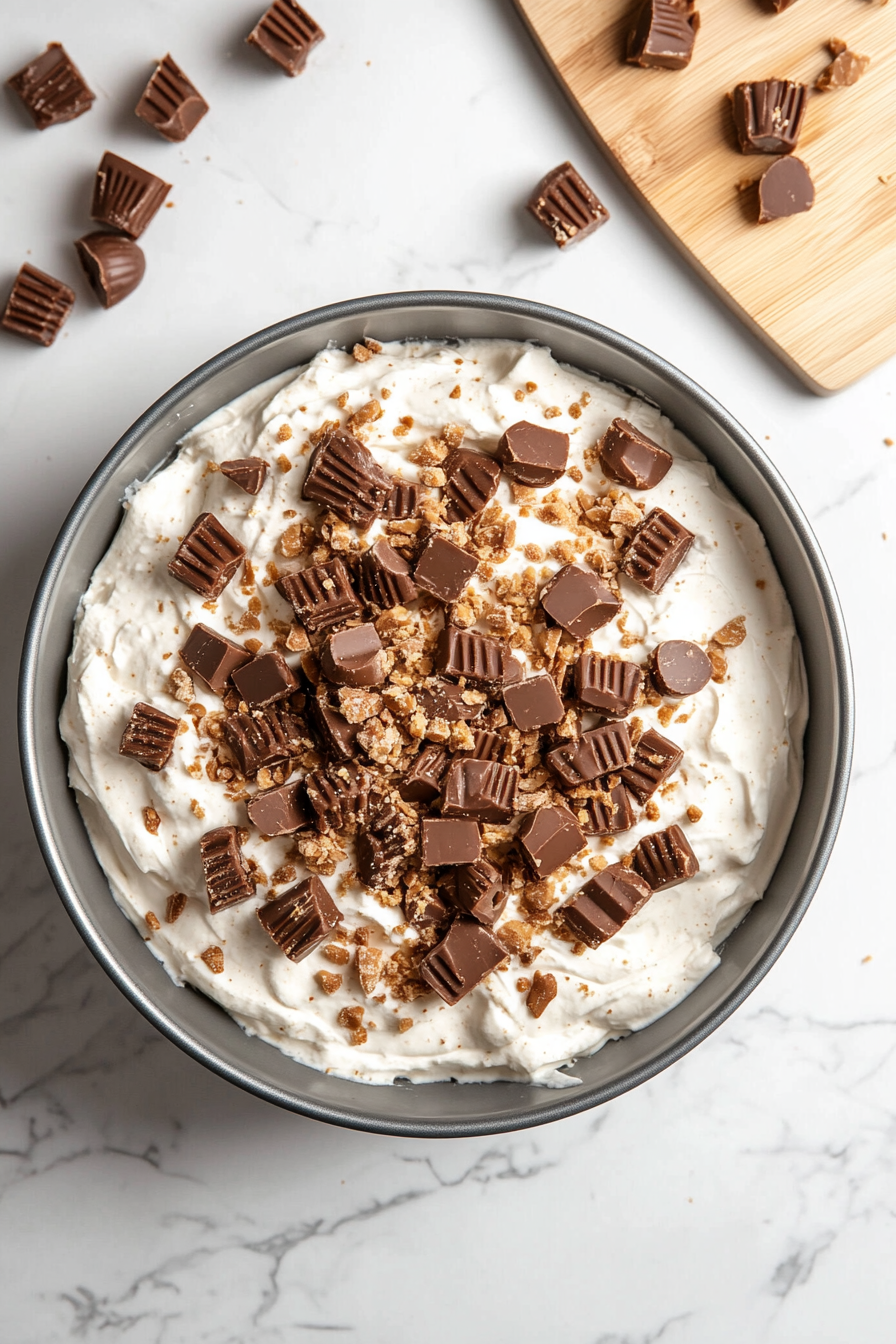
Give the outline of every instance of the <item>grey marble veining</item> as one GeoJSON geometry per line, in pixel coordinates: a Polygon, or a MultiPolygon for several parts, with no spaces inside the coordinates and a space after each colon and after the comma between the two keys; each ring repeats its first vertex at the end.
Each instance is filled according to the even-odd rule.
{"type": "Polygon", "coordinates": [[[587,139],[505,1],[316,0],[313,11],[329,34],[299,81],[283,80],[239,44],[261,7],[225,0],[212,9],[143,0],[37,0],[4,15],[6,74],[50,40],[64,41],[99,96],[91,114],[38,136],[8,98],[0,106],[4,285],[25,257],[76,286],[78,308],[53,350],[33,350],[0,332],[4,489],[0,498],[5,628],[2,657],[3,877],[0,913],[0,1338],[13,1344],[127,1340],[129,1344],[270,1344],[329,1336],[373,1343],[565,1339],[580,1344],[890,1344],[896,1318],[896,1028],[894,883],[878,862],[896,795],[896,715],[892,693],[896,451],[892,365],[829,401],[813,398],[725,311],[647,221],[587,139]],[[89,472],[129,423],[177,378],[225,345],[289,313],[355,294],[432,286],[517,293],[575,310],[621,329],[684,368],[742,420],[778,464],[812,520],[836,578],[851,632],[859,706],[855,777],[843,829],[823,886],[793,943],[748,1003],[716,1035],[658,1079],[596,1112],[521,1136],[437,1144],[379,1138],[327,1128],[264,1105],[201,1069],[146,1025],[89,957],[52,891],[31,835],[14,763],[13,680],[29,599],[55,531],[89,472]],[[90,176],[107,146],[173,181],[172,201],[146,233],[147,280],[120,309],[100,312],[79,276],[70,240],[86,231],[90,176]],[[609,227],[568,255],[558,254],[519,208],[534,181],[570,156],[612,210],[609,227]],[[156,140],[129,115],[151,60],[171,49],[213,108],[183,147],[156,140]]]}

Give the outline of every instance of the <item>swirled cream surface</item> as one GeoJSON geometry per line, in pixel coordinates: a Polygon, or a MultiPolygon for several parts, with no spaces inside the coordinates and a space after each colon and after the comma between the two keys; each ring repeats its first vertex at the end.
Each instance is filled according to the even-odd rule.
{"type": "MultiPolygon", "coordinates": [[[[309,1066],[365,1082],[518,1079],[562,1087],[574,1081],[573,1061],[661,1016],[718,965],[717,947],[764,892],[788,834],[801,786],[801,742],[807,703],[800,651],[789,607],[761,533],[692,444],[652,405],[555,361],[545,348],[503,341],[392,343],[361,359],[335,348],[237,399],[185,436],[172,463],[129,491],[122,525],[81,601],[61,722],[82,815],[116,900],[173,978],[215,998],[246,1030],[309,1066]],[[374,402],[383,413],[362,426],[367,447],[390,474],[429,483],[438,501],[440,470],[426,444],[447,435],[493,455],[504,429],[523,418],[571,435],[568,471],[551,491],[519,491],[503,474],[497,495],[503,539],[480,535],[485,557],[458,619],[485,633],[509,633],[526,671],[557,664],[557,635],[537,625],[519,636],[512,582],[539,585],[583,547],[580,518],[610,490],[592,450],[614,417],[623,416],[672,453],[675,463],[657,488],[617,494],[615,525],[597,508],[604,531],[593,539],[612,554],[635,510],[663,507],[696,535],[692,548],[665,588],[656,596],[619,573],[620,616],[591,636],[584,647],[644,664],[660,640],[685,639],[707,646],[715,632],[743,616],[747,639],[721,651],[722,672],[697,695],[674,702],[652,694],[634,710],[640,728],[655,727],[684,749],[682,766],[623,835],[590,839],[588,849],[533,895],[518,885],[496,927],[517,930],[506,963],[452,1008],[433,993],[409,994],[387,969],[418,949],[421,937],[392,896],[365,888],[353,876],[351,839],[337,856],[298,852],[294,836],[266,839],[249,826],[245,803],[257,782],[221,782],[221,741],[207,730],[222,702],[197,677],[185,700],[177,653],[198,621],[255,650],[277,647],[296,665],[303,637],[272,580],[303,544],[301,523],[314,523],[319,556],[366,548],[388,525],[380,521],[361,539],[352,527],[321,527],[322,509],[300,498],[312,437],[325,421],[346,422],[374,402]],[[644,834],[680,824],[700,864],[699,874],[678,886],[656,892],[616,936],[594,949],[557,936],[547,918],[599,868],[623,858],[644,834]],[[319,948],[297,964],[280,952],[255,915],[260,904],[306,878],[317,870],[344,916],[346,964],[335,963],[319,948]],[[245,547],[249,563],[211,604],[169,575],[167,564],[196,516],[210,510],[245,547]],[[225,824],[246,828],[243,850],[260,880],[256,898],[211,915],[199,855],[200,836],[225,824]],[[181,719],[169,764],[156,775],[118,753],[123,730],[137,700],[181,719]],[[246,494],[216,468],[223,460],[262,457],[270,467],[259,495],[246,494]],[[365,991],[357,970],[356,933],[382,955],[383,977],[365,991]],[[528,1006],[528,986],[536,970],[556,978],[557,994],[538,1018],[528,1006]],[[187,897],[177,921],[165,920],[171,893],[187,897]],[[362,1008],[363,1032],[346,1028],[344,1009],[362,1008]],[[219,947],[224,967],[202,954],[219,947]]],[[[499,862],[511,855],[521,812],[508,827],[485,828],[487,849],[499,862]]],[[[398,717],[374,702],[385,725],[398,728],[398,752],[416,749],[398,717]]],[[[528,809],[550,785],[536,768],[520,801],[528,809]]],[[[410,603],[408,637],[443,618],[439,611],[421,617],[410,603]]],[[[409,679],[397,661],[395,686],[413,694],[409,679]]]]}

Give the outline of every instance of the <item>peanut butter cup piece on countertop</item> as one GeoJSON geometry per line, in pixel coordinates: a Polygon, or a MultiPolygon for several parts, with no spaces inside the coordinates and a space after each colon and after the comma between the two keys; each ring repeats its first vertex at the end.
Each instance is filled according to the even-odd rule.
{"type": "Polygon", "coordinates": [[[630,764],[624,766],[620,772],[621,781],[635,796],[640,803],[645,803],[679,766],[684,754],[681,748],[651,728],[644,732],[639,740],[630,764]]]}
{"type": "Polygon", "coordinates": [[[666,696],[679,697],[696,694],[708,684],[712,673],[712,666],[704,650],[697,644],[684,640],[667,640],[658,645],[651,656],[651,672],[654,683],[661,694],[666,696]]]}
{"type": "Polygon", "coordinates": [[[586,847],[587,840],[573,813],[568,808],[552,805],[545,805],[528,814],[519,830],[517,837],[523,853],[539,880],[548,877],[568,862],[586,847]]]}
{"type": "Polygon", "coordinates": [[[302,488],[302,499],[323,504],[344,521],[353,524],[363,531],[368,529],[376,518],[383,513],[392,489],[393,481],[382,469],[364,444],[347,430],[333,428],[327,432],[314,449],[302,488]]]}
{"type": "Polygon", "coordinates": [[[606,716],[624,718],[632,711],[639,694],[642,677],[640,666],[631,662],[586,651],[580,656],[575,665],[574,680],[576,698],[585,706],[606,716]]]}
{"type": "Polygon", "coordinates": [[[18,95],[37,128],[41,130],[60,123],[73,120],[89,110],[95,100],[95,96],[61,44],[53,42],[39,55],[6,81],[8,86],[18,95]]]}
{"type": "Polygon", "coordinates": [[[621,769],[632,759],[632,745],[628,724],[621,722],[607,724],[583,734],[578,738],[562,745],[547,753],[545,761],[565,786],[574,787],[621,769]]]}
{"type": "Polygon", "coordinates": [[[103,232],[94,232],[76,240],[74,245],[88,280],[102,306],[107,309],[116,305],[131,294],[141,281],[145,272],[145,256],[137,243],[118,234],[103,232]]]}
{"type": "Polygon", "coordinates": [[[280,786],[259,792],[247,801],[247,812],[250,820],[264,836],[273,837],[292,833],[309,828],[313,823],[312,815],[304,801],[304,781],[293,781],[280,786]]]}
{"type": "Polygon", "coordinates": [[[478,822],[472,819],[458,818],[424,818],[421,823],[421,859],[423,866],[428,867],[474,863],[481,857],[481,834],[478,822]]]}
{"type": "Polygon", "coordinates": [[[569,161],[565,161],[546,174],[535,189],[527,204],[527,209],[546,230],[561,249],[590,235],[609,219],[609,212],[569,161]]]}
{"type": "Polygon", "coordinates": [[[224,826],[205,833],[199,843],[201,861],[207,890],[210,912],[215,914],[255,895],[256,883],[246,864],[240,847],[238,829],[234,826],[224,826]]]}
{"type": "Polygon", "coordinates": [[[295,963],[303,960],[332,934],[333,929],[342,921],[343,916],[319,877],[313,875],[274,900],[264,904],[255,911],[263,927],[286,956],[295,963]]]}
{"type": "Polygon", "coordinates": [[[271,651],[256,656],[238,667],[232,674],[233,683],[241,699],[252,708],[265,707],[292,694],[298,688],[298,681],[283,657],[278,651],[271,651]]]}
{"type": "Polygon", "coordinates": [[[468,630],[448,625],[441,631],[436,648],[435,663],[436,670],[452,678],[463,679],[473,687],[496,688],[504,684],[506,667],[511,660],[508,646],[503,641],[468,630]]]}
{"type": "Polygon", "coordinates": [[[560,915],[574,936],[593,948],[613,937],[623,926],[649,899],[652,894],[651,888],[638,873],[620,863],[609,866],[586,883],[569,903],[561,908],[560,915]]]}
{"type": "Polygon", "coordinates": [[[169,142],[183,142],[209,110],[208,104],[170,55],[166,54],[156,67],[135,109],[135,114],[169,142]]]}
{"type": "Polygon", "coordinates": [[[652,489],[661,482],[672,465],[673,459],[671,454],[623,418],[617,417],[610,424],[599,445],[599,455],[601,467],[607,478],[630,489],[652,489]]]}
{"type": "Polygon", "coordinates": [[[199,677],[216,694],[223,696],[234,671],[251,660],[252,656],[246,649],[200,622],[191,631],[186,643],[180,651],[180,657],[193,674],[199,677]]]}
{"type": "Polygon", "coordinates": [[[669,888],[681,884],[699,871],[699,864],[684,834],[677,824],[666,829],[643,837],[633,852],[633,862],[636,870],[653,892],[669,888]]]}
{"type": "Polygon", "coordinates": [[[220,469],[221,473],[248,494],[255,496],[259,494],[266,478],[268,468],[266,463],[263,459],[255,457],[230,460],[220,463],[220,469]]]}
{"type": "Polygon", "coordinates": [[[381,685],[385,679],[387,666],[381,641],[375,625],[369,623],[327,635],[320,652],[320,667],[325,677],[333,684],[356,687],[369,687],[381,685]]]}
{"type": "Polygon", "coordinates": [[[566,471],[569,447],[569,434],[557,431],[525,421],[520,421],[508,428],[499,441],[497,453],[504,470],[515,482],[535,488],[545,487],[557,481],[566,471]]]}
{"type": "Polygon", "coordinates": [[[642,67],[678,70],[686,68],[692,58],[696,35],[699,27],[699,15],[695,10],[694,0],[643,0],[628,37],[626,58],[628,62],[642,67]]]}
{"type": "Polygon", "coordinates": [[[134,759],[146,768],[154,772],[160,771],[169,761],[179,729],[179,720],[144,702],[137,702],[122,735],[119,751],[121,755],[134,759]]]}
{"type": "Polygon", "coordinates": [[[507,956],[506,950],[486,927],[474,919],[461,917],[455,920],[441,942],[427,954],[419,966],[421,975],[446,1003],[453,1006],[480,984],[507,956]]]}
{"type": "Polygon", "coordinates": [[[466,521],[479,515],[497,491],[502,468],[495,460],[480,452],[460,447],[452,451],[444,464],[446,482],[443,494],[446,507],[445,512],[446,521],[450,523],[466,521]]]}
{"type": "Polygon", "coordinates": [[[568,564],[557,571],[541,590],[540,601],[549,623],[559,625],[576,639],[583,640],[613,619],[620,609],[620,601],[595,573],[578,565],[568,564]]]}
{"type": "Polygon", "coordinates": [[[795,149],[799,139],[807,101],[808,90],[806,85],[780,79],[771,79],[763,81],[744,82],[736,86],[732,98],[732,112],[739,145],[743,154],[788,154],[795,149]]]}
{"type": "Polygon", "coordinates": [[[472,757],[463,757],[451,763],[445,778],[442,793],[441,815],[447,818],[474,818],[482,822],[499,823],[508,821],[513,814],[520,772],[516,767],[489,760],[483,760],[472,757]]]}
{"type": "Polygon", "coordinates": [[[794,155],[789,155],[772,163],[759,180],[758,189],[759,210],[758,223],[765,223],[793,216],[811,210],[815,199],[815,188],[808,169],[804,162],[794,155]]]}
{"type": "Polygon", "coordinates": [[[310,634],[320,634],[337,624],[361,615],[362,605],[352,585],[348,571],[342,559],[335,558],[322,564],[281,574],[276,584],[277,590],[293,606],[296,616],[310,634]]]}
{"type": "Polygon", "coordinates": [[[649,513],[635,531],[624,553],[621,567],[623,573],[651,592],[658,593],[685,558],[694,540],[694,535],[679,522],[663,510],[656,508],[649,513]]]}
{"type": "Polygon", "coordinates": [[[233,578],[246,553],[244,548],[212,513],[206,512],[198,516],[167,566],[171,575],[207,599],[216,599],[233,578]]]}
{"type": "Polygon", "coordinates": [[[448,767],[449,761],[447,750],[441,746],[434,743],[428,743],[423,746],[399,785],[399,792],[402,799],[409,802],[432,802],[440,795],[443,779],[448,767]]]}
{"type": "Polygon", "coordinates": [[[93,220],[123,233],[133,240],[141,235],[155,216],[171,188],[170,184],[152,173],[110,151],[105,151],[96,173],[90,214],[93,220]]]}
{"type": "Polygon", "coordinates": [[[263,15],[246,39],[246,43],[255,47],[277,65],[287,76],[294,77],[304,71],[310,51],[325,38],[325,33],[310,15],[294,0],[276,0],[263,15]]]}
{"type": "Polygon", "coordinates": [[[461,866],[451,874],[443,889],[454,906],[488,927],[492,927],[503,912],[509,899],[509,892],[504,890],[502,872],[487,859],[481,859],[475,863],[461,866]]]}
{"type": "Polygon", "coordinates": [[[358,589],[363,599],[369,604],[386,610],[415,600],[418,595],[417,587],[412,578],[409,564],[390,544],[385,538],[379,538],[361,557],[358,569],[358,589]]]}
{"type": "Polygon", "coordinates": [[[503,696],[506,709],[515,727],[522,732],[534,731],[560,722],[565,715],[565,707],[552,677],[546,672],[540,672],[533,676],[504,687],[503,696]]]}
{"type": "Polygon", "coordinates": [[[417,587],[444,603],[456,601],[463,593],[468,583],[478,568],[478,559],[440,533],[435,533],[426,543],[414,570],[414,580],[417,587]]]}
{"type": "Polygon", "coordinates": [[[25,262],[19,270],[0,322],[5,329],[34,343],[47,347],[53,344],[75,303],[75,292],[62,282],[25,262]]]}

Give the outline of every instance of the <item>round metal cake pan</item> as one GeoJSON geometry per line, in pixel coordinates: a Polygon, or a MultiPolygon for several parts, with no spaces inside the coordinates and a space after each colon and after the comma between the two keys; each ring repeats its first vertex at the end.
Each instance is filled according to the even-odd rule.
{"type": "Polygon", "coordinates": [[[314,1118],[372,1132],[421,1137],[469,1136],[511,1131],[545,1123],[597,1106],[650,1078],[685,1054],[724,1021],[762,979],[791,937],[815,892],[833,846],[847,790],[853,733],[853,693],[846,635],[836,593],[816,540],[788,488],[758,445],[726,411],[683,373],[632,341],[587,319],[525,300],[457,292],[414,292],[366,297],[301,314],[249,337],[194,371],[152,406],[121,439],[90,479],[58,535],[37,591],[26,637],[20,680],[20,739],[24,776],[35,830],[48,868],[71,917],[94,955],[131,1002],[165,1035],[201,1063],[267,1101],[314,1118]],[[243,1032],[222,1008],[195,990],[176,987],[115,903],[91,846],[67,779],[67,754],[57,728],[77,604],[120,523],[125,490],[171,456],[184,433],[216,409],[267,378],[305,362],[329,342],[348,347],[368,335],[382,341],[418,337],[530,339],[549,347],[557,359],[642,394],[654,402],[696,443],[764,532],[795,616],[808,674],[810,712],[805,741],[805,780],[790,836],[765,895],[726,942],[720,966],[690,995],[655,1023],[576,1063],[580,1084],[561,1091],[511,1082],[367,1085],[317,1073],[243,1032]]]}

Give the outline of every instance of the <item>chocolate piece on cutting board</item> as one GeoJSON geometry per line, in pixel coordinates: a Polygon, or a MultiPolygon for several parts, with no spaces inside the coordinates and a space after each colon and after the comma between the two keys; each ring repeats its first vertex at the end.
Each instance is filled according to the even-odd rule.
{"type": "Polygon", "coordinates": [[[634,24],[628,36],[626,60],[641,67],[681,70],[687,67],[691,60],[699,24],[699,15],[695,10],[694,0],[644,0],[636,16],[634,24]]]}
{"type": "Polygon", "coordinates": [[[759,180],[758,189],[759,212],[757,221],[762,224],[804,213],[812,208],[815,198],[815,188],[808,169],[802,160],[793,155],[788,155],[771,164],[759,180]]]}
{"type": "Polygon", "coordinates": [[[833,60],[817,78],[815,88],[821,91],[826,91],[848,87],[854,84],[864,75],[870,64],[870,58],[850,51],[846,43],[838,39],[830,39],[828,44],[833,60]]]}
{"type": "Polygon", "coordinates": [[[795,149],[799,139],[807,101],[808,90],[806,85],[782,79],[771,79],[763,81],[745,82],[737,85],[732,96],[732,113],[740,149],[745,154],[787,154],[795,149]]]}

